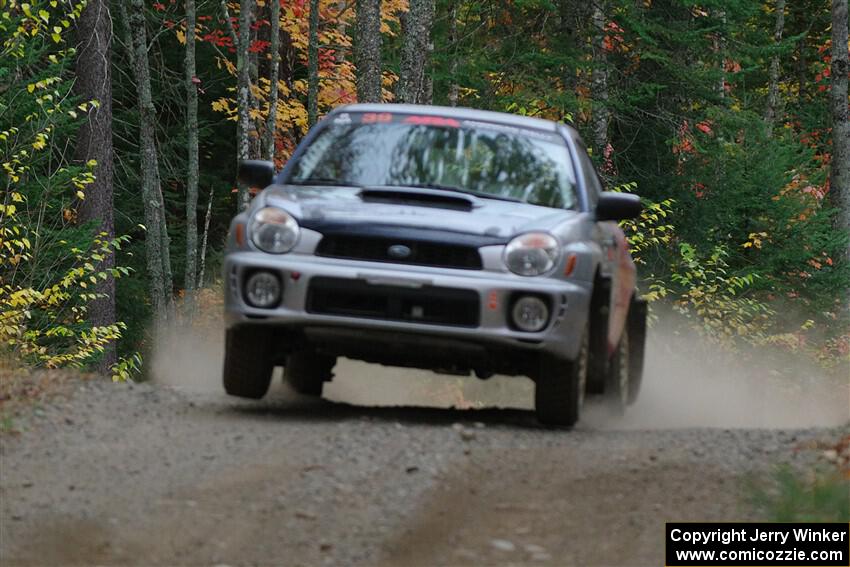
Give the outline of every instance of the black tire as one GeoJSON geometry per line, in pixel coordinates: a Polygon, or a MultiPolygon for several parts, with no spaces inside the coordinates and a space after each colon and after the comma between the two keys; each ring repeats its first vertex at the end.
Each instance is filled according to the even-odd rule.
{"type": "Polygon", "coordinates": [[[318,397],[322,395],[323,384],[333,378],[332,370],[336,363],[336,357],[321,355],[311,352],[300,351],[290,354],[287,359],[284,371],[284,380],[299,394],[318,397]]]}
{"type": "Polygon", "coordinates": [[[603,398],[605,406],[611,414],[618,416],[624,415],[629,400],[630,382],[630,344],[628,327],[625,326],[617,346],[609,362],[603,398]]]}
{"type": "Polygon", "coordinates": [[[604,392],[609,362],[608,347],[608,328],[610,305],[611,281],[597,276],[594,281],[594,287],[590,307],[588,325],[589,354],[587,384],[587,394],[600,394],[604,392]]]}
{"type": "Polygon", "coordinates": [[[274,366],[271,355],[272,335],[265,329],[250,327],[238,327],[226,330],[226,341],[223,374],[223,385],[227,394],[240,397],[255,399],[260,399],[267,393],[270,383],[274,366]]]}
{"type": "Polygon", "coordinates": [[[628,405],[634,404],[638,397],[641,388],[645,355],[645,350],[647,331],[647,320],[648,306],[646,300],[634,298],[630,307],[628,319],[629,339],[629,388],[628,405]]]}
{"type": "Polygon", "coordinates": [[[583,337],[578,357],[574,360],[562,360],[546,356],[541,361],[539,371],[535,381],[535,410],[537,419],[543,424],[551,426],[571,427],[578,421],[583,404],[588,368],[588,340],[586,332],[583,337]]]}

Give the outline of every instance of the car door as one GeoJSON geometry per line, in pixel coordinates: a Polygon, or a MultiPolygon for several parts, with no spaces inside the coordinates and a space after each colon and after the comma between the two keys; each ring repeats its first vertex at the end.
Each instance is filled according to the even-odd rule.
{"type": "MultiPolygon", "coordinates": [[[[605,221],[607,222],[595,222],[592,231],[593,240],[598,244],[602,252],[600,260],[600,275],[606,278],[614,277],[615,253],[617,245],[615,234],[617,227],[615,222],[605,221]]],[[[582,142],[578,139],[576,149],[581,167],[581,175],[587,197],[589,210],[593,212],[602,190],[602,185],[582,142]]]]}
{"type": "MultiPolygon", "coordinates": [[[[625,324],[629,305],[636,281],[636,269],[628,251],[628,245],[623,231],[615,221],[594,222],[592,237],[601,250],[599,274],[610,281],[608,336],[608,351],[612,352],[618,343],[625,324]]],[[[581,164],[582,176],[588,197],[588,207],[593,210],[603,189],[601,181],[581,141],[575,145],[581,164]]]]}

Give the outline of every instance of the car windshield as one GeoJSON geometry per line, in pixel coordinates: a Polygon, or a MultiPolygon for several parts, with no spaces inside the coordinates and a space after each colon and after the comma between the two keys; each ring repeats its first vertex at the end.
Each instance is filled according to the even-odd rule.
{"type": "Polygon", "coordinates": [[[376,187],[391,186],[435,188],[469,193],[480,197],[518,201],[550,207],[572,208],[576,205],[574,172],[563,140],[556,134],[523,129],[502,125],[428,116],[358,113],[344,113],[334,117],[291,166],[288,183],[326,185],[331,184],[376,187]]]}

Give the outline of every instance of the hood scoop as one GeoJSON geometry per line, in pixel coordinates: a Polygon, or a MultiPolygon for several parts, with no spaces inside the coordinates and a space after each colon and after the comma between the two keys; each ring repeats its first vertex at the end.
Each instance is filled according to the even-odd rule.
{"type": "Polygon", "coordinates": [[[471,211],[476,205],[476,198],[443,190],[421,189],[414,189],[398,187],[390,188],[364,188],[359,194],[363,202],[370,203],[393,204],[447,209],[461,211],[471,211]]]}

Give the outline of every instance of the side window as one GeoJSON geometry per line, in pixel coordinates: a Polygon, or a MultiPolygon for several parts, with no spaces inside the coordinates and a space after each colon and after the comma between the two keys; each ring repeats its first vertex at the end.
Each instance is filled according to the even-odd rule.
{"type": "Polygon", "coordinates": [[[581,142],[577,141],[576,145],[581,165],[583,179],[588,191],[588,194],[591,207],[595,206],[602,191],[602,187],[591,160],[581,142]]]}

